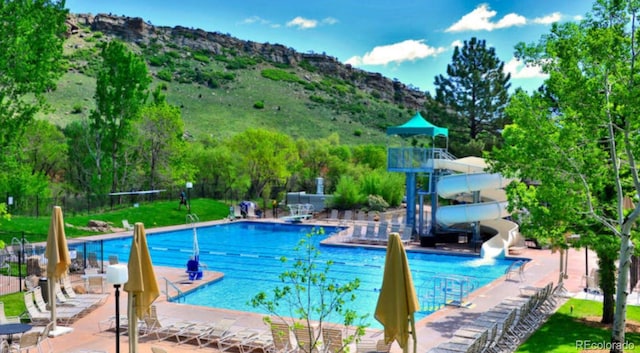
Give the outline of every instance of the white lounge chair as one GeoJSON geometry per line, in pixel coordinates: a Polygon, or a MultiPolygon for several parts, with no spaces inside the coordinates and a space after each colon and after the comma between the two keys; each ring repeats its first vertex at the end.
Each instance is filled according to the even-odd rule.
{"type": "Polygon", "coordinates": [[[123,219],[122,222],[123,226],[126,230],[130,231],[134,230],[134,227],[127,221],[129,220],[123,219]]]}

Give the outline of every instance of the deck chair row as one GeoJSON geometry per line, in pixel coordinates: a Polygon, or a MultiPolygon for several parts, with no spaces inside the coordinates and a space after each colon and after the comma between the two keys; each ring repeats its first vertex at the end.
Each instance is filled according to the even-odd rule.
{"type": "Polygon", "coordinates": [[[331,209],[329,216],[325,220],[328,222],[337,222],[341,224],[348,224],[352,222],[362,222],[366,221],[370,222],[379,221],[385,221],[391,223],[402,223],[403,216],[399,214],[394,214],[389,217],[380,214],[376,212],[370,212],[346,210],[343,213],[341,218],[340,215],[340,211],[336,209],[331,209]]]}
{"type": "Polygon", "coordinates": [[[352,243],[382,245],[386,245],[389,233],[399,233],[404,244],[411,241],[412,231],[412,227],[395,223],[379,222],[358,222],[352,226],[347,236],[346,241],[352,243]]]}
{"type": "MultiPolygon", "coordinates": [[[[181,320],[175,320],[159,317],[156,306],[152,306],[148,315],[144,316],[137,324],[137,329],[141,337],[148,337],[161,341],[170,340],[180,344],[189,344],[199,347],[211,347],[223,352],[231,351],[245,353],[251,353],[255,351],[274,353],[319,352],[336,353],[345,351],[346,347],[344,343],[345,331],[339,328],[325,326],[320,332],[300,323],[293,326],[283,322],[272,322],[268,324],[268,328],[263,330],[239,326],[236,318],[222,318],[212,322],[181,320]],[[321,342],[321,346],[313,349],[308,349],[313,341],[321,342]]],[[[374,351],[385,353],[390,351],[390,344],[385,344],[383,340],[361,340],[356,347],[356,353],[362,353],[374,351]]],[[[112,317],[100,323],[100,330],[110,329],[114,326],[112,317]]],[[[128,333],[127,320],[121,322],[121,332],[128,333]]]]}
{"type": "Polygon", "coordinates": [[[539,289],[527,297],[512,297],[506,298],[499,304],[485,312],[471,324],[462,327],[455,332],[450,340],[430,349],[427,353],[448,353],[452,351],[468,353],[494,353],[506,351],[513,351],[550,316],[557,306],[557,302],[554,293],[553,282],[539,289]]]}

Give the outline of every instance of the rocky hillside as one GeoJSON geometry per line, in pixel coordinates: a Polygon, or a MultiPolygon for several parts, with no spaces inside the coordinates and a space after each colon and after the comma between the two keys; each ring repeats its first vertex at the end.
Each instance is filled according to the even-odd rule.
{"type": "Polygon", "coordinates": [[[379,140],[384,134],[386,127],[403,123],[425,104],[426,95],[396,80],[345,65],[329,55],[301,53],[282,45],[241,40],[225,34],[180,26],[173,27],[153,26],[142,19],[109,15],[71,14],[68,20],[69,31],[65,51],[70,62],[69,71],[61,80],[57,92],[53,92],[50,98],[56,111],[50,118],[61,125],[86,114],[92,107],[92,97],[95,84],[94,74],[99,55],[96,43],[115,37],[127,42],[146,59],[156,84],[167,83],[169,88],[167,95],[170,102],[183,108],[185,124],[191,135],[227,135],[235,131],[221,132],[220,126],[238,131],[248,127],[276,128],[297,137],[323,137],[333,133],[339,133],[343,142],[366,143],[379,140]]]}

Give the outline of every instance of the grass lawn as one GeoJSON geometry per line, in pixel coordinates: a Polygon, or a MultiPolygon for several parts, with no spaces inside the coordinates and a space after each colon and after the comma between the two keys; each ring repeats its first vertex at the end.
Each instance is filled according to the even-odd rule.
{"type": "MultiPolygon", "coordinates": [[[[595,345],[583,348],[577,345],[583,344],[596,345],[610,343],[611,331],[610,327],[599,323],[602,310],[602,302],[577,299],[569,299],[564,305],[523,344],[515,352],[519,353],[535,353],[539,352],[568,353],[577,353],[587,348],[596,349],[595,345]]],[[[625,337],[628,347],[624,352],[640,352],[640,306],[627,306],[627,326],[625,337]]]]}
{"type": "MultiPolygon", "coordinates": [[[[158,201],[151,203],[142,203],[137,207],[129,207],[99,214],[70,216],[64,214],[65,232],[68,238],[101,234],[86,228],[89,220],[98,220],[107,222],[113,227],[122,228],[122,220],[127,219],[132,226],[135,222],[143,222],[146,229],[181,224],[185,224],[187,212],[184,207],[178,211],[178,201],[158,201]]],[[[10,245],[12,238],[23,232],[30,243],[46,241],[50,221],[50,217],[27,217],[13,216],[10,221],[0,220],[0,239],[10,245]]],[[[221,202],[209,199],[191,199],[192,212],[197,215],[200,221],[211,221],[225,218],[229,213],[229,205],[221,202]]]]}

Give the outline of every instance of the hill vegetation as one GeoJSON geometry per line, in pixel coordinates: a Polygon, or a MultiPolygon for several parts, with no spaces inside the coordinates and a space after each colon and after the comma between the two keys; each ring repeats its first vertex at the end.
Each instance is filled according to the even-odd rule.
{"type": "Polygon", "coordinates": [[[60,126],[85,118],[94,107],[95,77],[99,62],[100,44],[115,38],[124,40],[131,49],[145,60],[153,79],[153,85],[162,87],[169,103],[180,107],[187,135],[194,138],[212,137],[217,139],[233,135],[250,127],[276,130],[287,134],[294,138],[323,138],[337,132],[341,141],[348,144],[379,143],[385,135],[386,127],[403,123],[423,105],[425,98],[424,94],[396,81],[346,66],[326,55],[298,53],[281,45],[262,44],[242,41],[226,35],[178,27],[172,28],[152,26],[141,19],[106,15],[70,15],[68,22],[70,31],[63,48],[68,62],[68,70],[59,81],[56,90],[49,93],[47,97],[53,110],[41,115],[60,126]]]}

